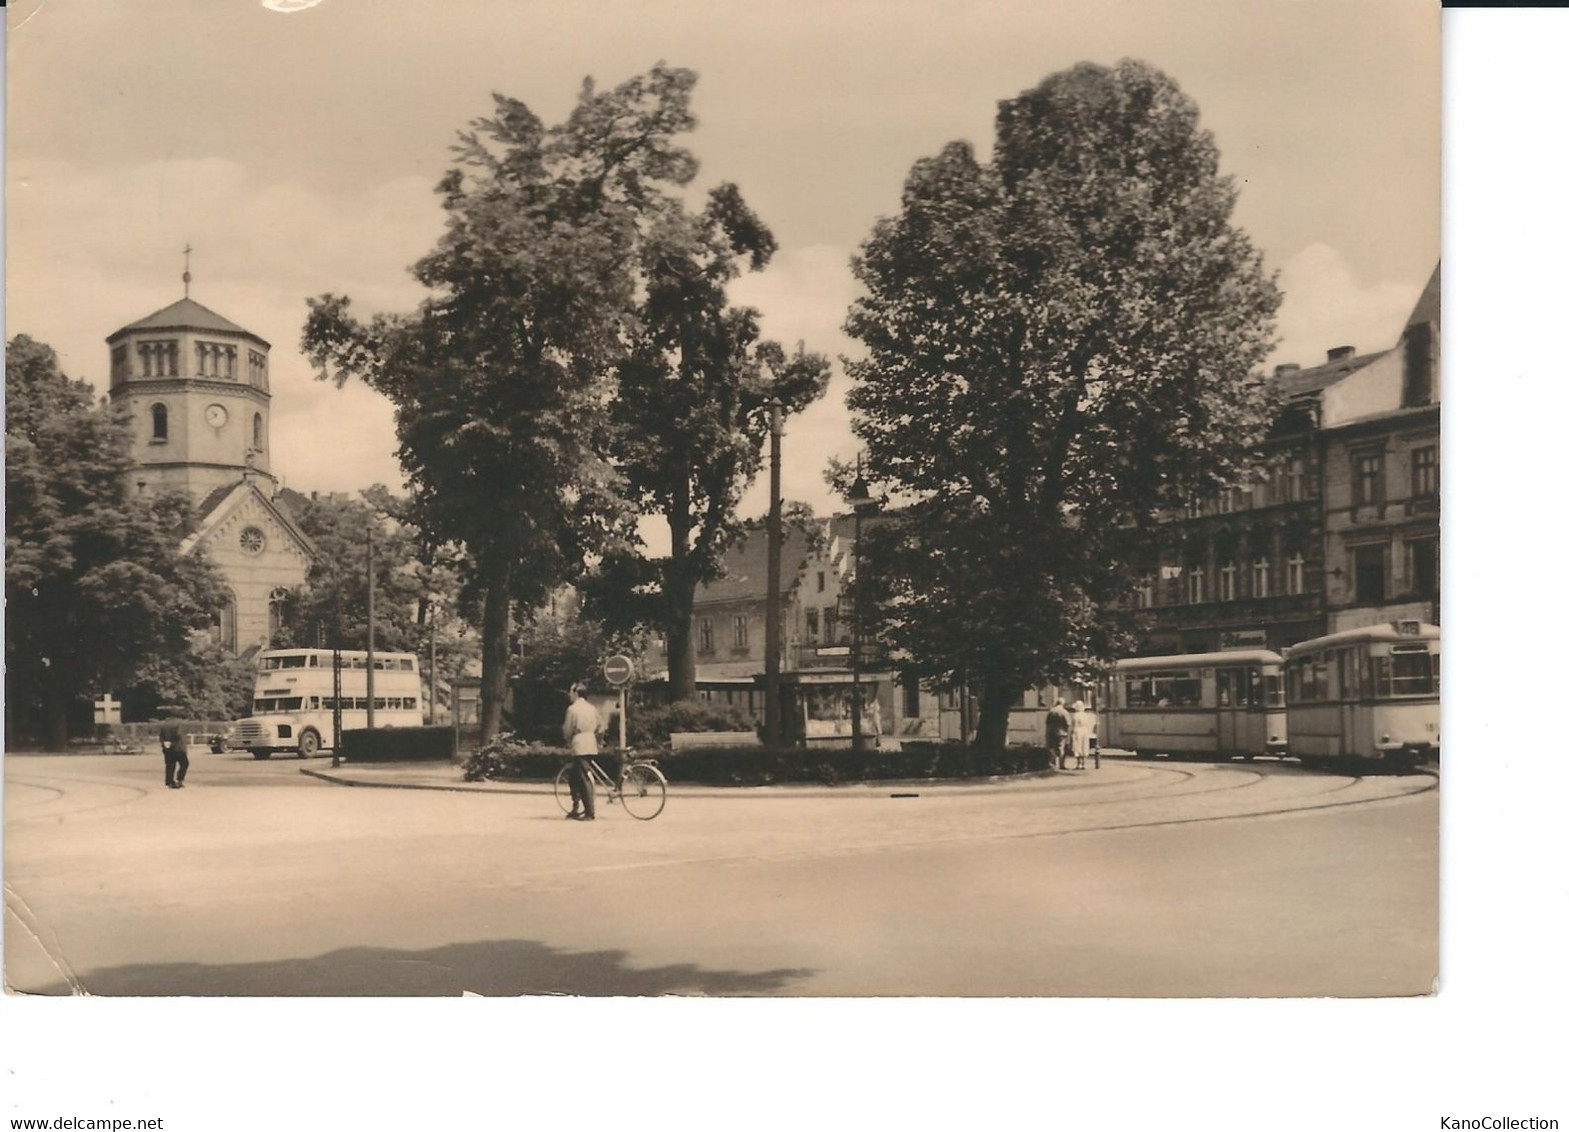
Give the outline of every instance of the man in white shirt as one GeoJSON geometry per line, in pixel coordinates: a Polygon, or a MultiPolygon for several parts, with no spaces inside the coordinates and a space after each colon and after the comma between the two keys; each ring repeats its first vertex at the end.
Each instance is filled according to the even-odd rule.
{"type": "Polygon", "coordinates": [[[563,736],[572,754],[572,765],[568,776],[572,797],[572,810],[566,815],[568,819],[590,821],[595,819],[595,802],[593,784],[587,762],[598,753],[597,737],[605,728],[597,710],[584,697],[585,689],[583,683],[576,683],[571,688],[572,702],[567,711],[563,726],[563,736]]]}

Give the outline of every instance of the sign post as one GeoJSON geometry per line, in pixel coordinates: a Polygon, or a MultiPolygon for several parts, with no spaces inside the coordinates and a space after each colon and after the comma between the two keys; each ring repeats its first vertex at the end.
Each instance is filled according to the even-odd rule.
{"type": "Polygon", "coordinates": [[[631,680],[635,670],[634,662],[626,655],[618,654],[610,657],[604,662],[603,671],[606,680],[619,692],[619,747],[624,751],[627,745],[627,697],[626,686],[631,680]]]}

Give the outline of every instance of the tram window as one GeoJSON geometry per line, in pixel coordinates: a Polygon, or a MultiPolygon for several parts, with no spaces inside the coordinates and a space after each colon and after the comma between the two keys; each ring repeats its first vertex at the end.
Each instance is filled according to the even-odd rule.
{"type": "Polygon", "coordinates": [[[1187,672],[1168,672],[1124,680],[1127,707],[1196,707],[1203,705],[1203,682],[1198,676],[1187,672]]]}
{"type": "Polygon", "coordinates": [[[1271,673],[1262,676],[1264,706],[1273,707],[1283,707],[1285,703],[1285,696],[1281,676],[1277,673],[1271,673]]]}
{"type": "Polygon", "coordinates": [[[1217,705],[1222,708],[1241,706],[1244,686],[1242,678],[1242,669],[1217,669],[1217,705]]]}
{"type": "Polygon", "coordinates": [[[1376,674],[1377,695],[1384,696],[1434,695],[1436,688],[1431,655],[1425,653],[1403,653],[1374,658],[1376,674]]]}
{"type": "Polygon", "coordinates": [[[1290,673],[1292,684],[1293,700],[1305,702],[1322,701],[1330,699],[1329,682],[1329,666],[1327,658],[1322,654],[1304,658],[1292,666],[1290,673]]]}

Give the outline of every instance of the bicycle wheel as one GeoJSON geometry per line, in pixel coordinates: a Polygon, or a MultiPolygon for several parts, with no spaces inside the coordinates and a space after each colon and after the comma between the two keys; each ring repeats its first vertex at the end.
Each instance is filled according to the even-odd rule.
{"type": "Polygon", "coordinates": [[[573,802],[570,783],[568,777],[571,766],[570,762],[561,768],[554,780],[554,797],[563,812],[569,812],[573,807],[573,802]]]}
{"type": "Polygon", "coordinates": [[[666,798],[666,780],[657,768],[649,764],[637,763],[627,767],[622,777],[620,788],[620,798],[627,812],[639,820],[650,820],[658,816],[664,807],[666,798]]]}

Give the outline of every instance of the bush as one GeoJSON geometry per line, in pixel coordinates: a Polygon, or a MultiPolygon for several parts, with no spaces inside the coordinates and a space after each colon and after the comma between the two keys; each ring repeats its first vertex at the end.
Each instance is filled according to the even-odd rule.
{"type": "Polygon", "coordinates": [[[736,708],[711,704],[698,700],[683,700],[670,704],[629,713],[627,743],[634,748],[647,747],[667,743],[673,732],[755,731],[755,724],[751,718],[736,708]]]}
{"type": "Polygon", "coordinates": [[[569,754],[567,749],[522,739],[515,735],[504,733],[484,744],[469,755],[464,764],[465,781],[552,780],[569,754]]]}
{"type": "MultiPolygon", "coordinates": [[[[859,753],[843,748],[825,750],[769,749],[758,747],[701,747],[679,752],[653,751],[665,776],[674,783],[732,786],[788,784],[826,784],[910,780],[960,780],[1043,771],[1049,768],[1049,753],[1043,748],[1011,748],[998,752],[984,752],[948,744],[909,744],[902,750],[867,750],[859,753]]],[[[502,736],[476,751],[465,763],[465,780],[551,780],[570,753],[565,749],[522,741],[513,736],[502,736]]],[[[615,770],[607,759],[606,770],[615,770]]]]}

